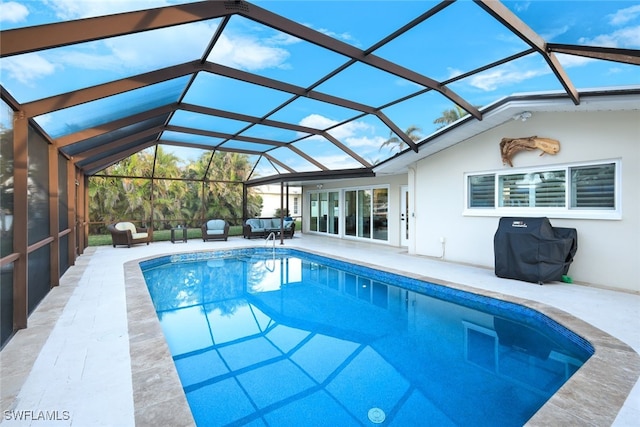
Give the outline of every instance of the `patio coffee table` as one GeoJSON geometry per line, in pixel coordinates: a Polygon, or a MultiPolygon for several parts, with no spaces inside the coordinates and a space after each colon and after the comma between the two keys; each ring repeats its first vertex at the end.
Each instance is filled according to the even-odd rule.
{"type": "MultiPolygon", "coordinates": [[[[178,227],[171,228],[171,243],[175,243],[176,241],[176,231],[182,231],[182,237],[181,241],[186,243],[188,241],[187,236],[187,227],[178,226],[178,227]]],[[[180,239],[177,240],[180,241],[180,239]]]]}

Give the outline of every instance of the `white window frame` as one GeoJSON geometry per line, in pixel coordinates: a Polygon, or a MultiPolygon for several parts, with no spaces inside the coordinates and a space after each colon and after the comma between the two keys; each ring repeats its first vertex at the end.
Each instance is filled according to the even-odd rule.
{"type": "Polygon", "coordinates": [[[513,168],[479,172],[470,172],[464,173],[464,201],[463,216],[497,217],[512,216],[530,217],[535,216],[544,216],[552,218],[616,220],[622,219],[622,171],[621,158],[588,162],[560,164],[551,164],[543,167],[529,168],[513,168]],[[499,207],[499,177],[505,175],[554,171],[555,170],[565,170],[566,188],[565,207],[499,207]],[[570,181],[572,168],[602,166],[611,163],[615,164],[614,193],[614,209],[587,209],[570,207],[570,194],[571,188],[570,181]],[[469,180],[471,176],[494,175],[495,181],[495,192],[494,207],[469,207],[469,180]]]}

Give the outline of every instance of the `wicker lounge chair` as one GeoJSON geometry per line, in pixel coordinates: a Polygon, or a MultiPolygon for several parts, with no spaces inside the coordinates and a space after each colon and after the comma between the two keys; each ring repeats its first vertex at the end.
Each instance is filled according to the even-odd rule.
{"type": "Polygon", "coordinates": [[[203,241],[212,240],[222,240],[227,241],[229,230],[229,224],[225,220],[217,219],[212,219],[203,224],[201,228],[202,232],[202,237],[203,241]]]}
{"type": "Polygon", "coordinates": [[[125,245],[130,248],[132,244],[143,243],[149,244],[151,238],[147,228],[137,227],[132,222],[119,222],[110,225],[106,228],[110,231],[112,238],[112,243],[114,248],[118,245],[125,245]]]}

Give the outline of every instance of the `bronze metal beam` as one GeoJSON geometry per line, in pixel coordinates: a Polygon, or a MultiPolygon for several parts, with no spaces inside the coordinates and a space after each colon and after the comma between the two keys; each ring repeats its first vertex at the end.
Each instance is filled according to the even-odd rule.
{"type": "Polygon", "coordinates": [[[99,156],[105,152],[120,147],[125,146],[137,140],[145,138],[161,132],[164,126],[158,126],[153,128],[127,136],[127,137],[90,149],[85,150],[81,153],[73,156],[71,160],[75,163],[79,163],[84,161],[93,157],[99,156]]]}
{"type": "Polygon", "coordinates": [[[206,107],[190,104],[181,103],[178,109],[193,112],[246,122],[285,129],[300,132],[312,134],[321,134],[322,130],[300,125],[267,119],[263,119],[259,117],[242,114],[206,107]]]}
{"type": "Polygon", "coordinates": [[[2,45],[0,57],[4,57],[102,39],[200,21],[222,17],[236,12],[236,8],[227,1],[204,1],[200,2],[115,14],[70,21],[1,31],[2,45]]]}
{"type": "Polygon", "coordinates": [[[344,56],[374,67],[402,78],[437,91],[457,104],[479,120],[483,119],[481,113],[473,106],[452,91],[430,78],[372,54],[368,54],[360,49],[296,22],[283,17],[255,5],[251,5],[245,10],[239,10],[238,14],[250,19],[309,42],[335,52],[344,56]]]}
{"type": "Polygon", "coordinates": [[[200,67],[199,61],[194,61],[122,79],[41,99],[24,104],[23,107],[26,115],[30,118],[54,111],[93,101],[110,96],[140,88],[197,72],[200,67]]]}
{"type": "Polygon", "coordinates": [[[634,65],[640,65],[640,50],[632,49],[625,49],[591,46],[584,46],[563,44],[547,43],[547,51],[585,57],[634,65]]]}
{"type": "Polygon", "coordinates": [[[174,103],[133,115],[117,120],[91,128],[85,129],[75,133],[66,135],[54,140],[55,145],[60,148],[94,137],[128,126],[156,117],[169,114],[175,110],[178,104],[174,103]]]}
{"type": "Polygon", "coordinates": [[[553,52],[548,51],[546,41],[535,32],[499,1],[493,0],[474,0],[478,5],[517,36],[541,54],[572,100],[574,104],[579,105],[579,94],[566,74],[553,52]]]}
{"type": "Polygon", "coordinates": [[[222,65],[208,62],[203,65],[203,71],[207,71],[219,75],[273,89],[292,94],[297,96],[309,98],[336,105],[353,110],[372,114],[376,114],[376,108],[346,99],[314,91],[310,91],[305,88],[265,77],[222,65]]]}
{"type": "MultiPolygon", "coordinates": [[[[170,125],[165,127],[165,131],[171,131],[217,138],[229,140],[235,140],[244,142],[248,142],[267,145],[274,147],[286,146],[286,143],[277,141],[259,138],[236,135],[225,133],[185,127],[170,125]]],[[[209,146],[209,150],[217,147],[217,145],[213,146],[209,146]]],[[[185,146],[189,146],[187,142],[185,146]]]]}
{"type": "Polygon", "coordinates": [[[50,248],[50,286],[54,287],[59,285],[60,273],[60,251],[59,228],[60,208],[59,185],[59,178],[58,171],[59,167],[58,150],[54,145],[48,143],[48,161],[49,169],[48,173],[49,211],[49,224],[50,234],[53,239],[50,248]]]}
{"type": "Polygon", "coordinates": [[[118,153],[112,155],[102,159],[94,161],[82,166],[81,169],[84,171],[88,171],[92,170],[97,169],[101,170],[130,156],[131,155],[136,153],[156,144],[158,141],[151,141],[118,153]]]}
{"type": "Polygon", "coordinates": [[[343,151],[348,154],[354,159],[360,163],[369,169],[372,165],[356,153],[346,146],[340,142],[334,137],[327,132],[323,132],[322,136],[323,136],[343,151]]]}
{"type": "Polygon", "coordinates": [[[283,182],[310,181],[354,178],[375,177],[375,173],[370,169],[357,168],[359,169],[346,169],[326,171],[300,172],[285,176],[281,175],[262,177],[248,181],[244,184],[250,187],[274,183],[283,182]]]}
{"type": "Polygon", "coordinates": [[[321,170],[330,170],[326,166],[319,162],[315,159],[301,150],[296,147],[292,144],[288,144],[287,147],[288,148],[293,151],[298,155],[302,157],[306,160],[311,163],[317,167],[321,170]]]}
{"type": "Polygon", "coordinates": [[[414,152],[418,152],[418,148],[414,141],[409,138],[405,132],[401,130],[398,126],[385,115],[381,113],[378,116],[390,129],[400,137],[402,141],[410,147],[414,152]]]}
{"type": "Polygon", "coordinates": [[[22,112],[15,112],[13,120],[13,149],[14,153],[13,166],[13,214],[13,252],[19,254],[19,258],[14,262],[13,277],[13,330],[27,328],[28,308],[28,222],[27,218],[28,204],[28,120],[22,112]]]}
{"type": "Polygon", "coordinates": [[[290,173],[295,173],[296,171],[287,165],[278,160],[266,153],[262,155],[269,160],[271,162],[276,164],[286,170],[290,173]]]}
{"type": "Polygon", "coordinates": [[[77,256],[76,247],[77,230],[75,226],[76,204],[75,164],[71,161],[66,161],[67,187],[68,198],[67,203],[67,212],[66,212],[68,224],[70,231],[68,239],[68,257],[70,265],[75,265],[75,261],[77,256]]]}

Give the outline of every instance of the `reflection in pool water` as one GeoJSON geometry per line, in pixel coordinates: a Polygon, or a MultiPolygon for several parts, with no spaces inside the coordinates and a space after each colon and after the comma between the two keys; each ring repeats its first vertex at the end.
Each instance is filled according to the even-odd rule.
{"type": "Polygon", "coordinates": [[[330,426],[371,425],[370,410],[384,414],[384,425],[523,425],[594,351],[589,344],[541,314],[520,306],[289,249],[276,251],[246,250],[168,257],[140,263],[193,415],[198,425],[325,425],[330,426]]]}

